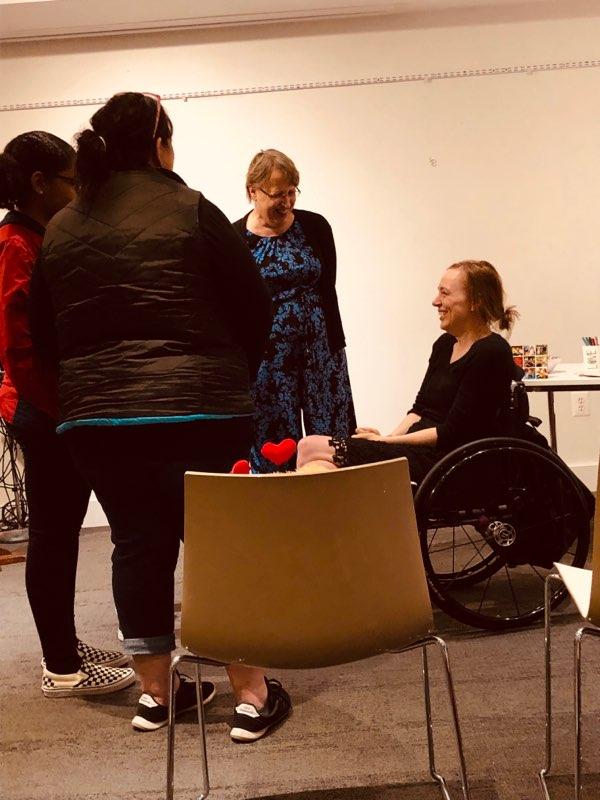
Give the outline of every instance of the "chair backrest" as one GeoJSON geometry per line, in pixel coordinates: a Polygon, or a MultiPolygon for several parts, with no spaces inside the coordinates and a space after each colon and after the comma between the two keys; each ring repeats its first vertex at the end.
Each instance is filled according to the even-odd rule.
{"type": "Polygon", "coordinates": [[[589,612],[588,617],[595,625],[600,625],[600,457],[599,459],[595,506],[593,544],[592,573],[592,587],[589,612]]]}
{"type": "Polygon", "coordinates": [[[256,666],[290,668],[314,667],[345,663],[404,646],[428,634],[432,626],[432,612],[423,565],[406,459],[391,461],[317,474],[233,475],[187,473],[185,479],[185,535],[181,641],[193,653],[225,663],[241,662],[256,666]]]}

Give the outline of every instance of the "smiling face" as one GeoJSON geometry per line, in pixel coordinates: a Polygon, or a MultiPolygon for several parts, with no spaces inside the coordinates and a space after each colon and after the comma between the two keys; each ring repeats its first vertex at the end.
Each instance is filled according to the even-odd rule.
{"type": "Polygon", "coordinates": [[[442,330],[456,336],[481,326],[482,321],[478,313],[473,308],[471,301],[468,296],[465,276],[463,270],[459,268],[449,268],[443,274],[438,287],[438,292],[432,303],[437,309],[442,330]]]}
{"type": "Polygon", "coordinates": [[[284,227],[289,223],[296,200],[297,192],[297,187],[290,183],[289,178],[276,168],[268,178],[259,185],[252,185],[248,187],[248,192],[258,218],[265,224],[276,229],[284,227]]]}

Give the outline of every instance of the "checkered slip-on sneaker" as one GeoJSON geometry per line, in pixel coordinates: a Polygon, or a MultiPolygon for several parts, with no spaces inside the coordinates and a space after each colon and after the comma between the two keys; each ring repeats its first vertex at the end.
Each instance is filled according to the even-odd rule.
{"type": "MultiPolygon", "coordinates": [[[[139,731],[150,731],[158,729],[168,724],[168,707],[158,703],[153,696],[147,693],[143,693],[139,700],[136,714],[132,720],[132,727],[139,731]]],[[[175,696],[175,716],[178,716],[197,707],[196,683],[185,676],[180,674],[180,684],[175,696]]],[[[202,681],[202,693],[203,705],[205,706],[216,696],[216,689],[214,683],[207,681],[202,681]]]]}
{"type": "Polygon", "coordinates": [[[44,667],[43,671],[42,686],[43,694],[47,697],[87,696],[105,694],[118,691],[132,685],[135,681],[135,671],[130,668],[114,668],[83,661],[79,670],[75,673],[65,674],[52,673],[44,667]]]}
{"type": "Polygon", "coordinates": [[[235,707],[230,736],[233,741],[242,743],[255,741],[263,736],[272,728],[283,721],[290,713],[292,707],[290,697],[278,680],[265,678],[268,692],[267,701],[263,709],[258,709],[251,703],[241,703],[235,707]]]}
{"type": "Polygon", "coordinates": [[[77,646],[77,651],[82,660],[109,667],[119,667],[126,666],[129,662],[129,656],[121,652],[117,651],[104,650],[99,648],[94,647],[78,639],[77,646]]]}

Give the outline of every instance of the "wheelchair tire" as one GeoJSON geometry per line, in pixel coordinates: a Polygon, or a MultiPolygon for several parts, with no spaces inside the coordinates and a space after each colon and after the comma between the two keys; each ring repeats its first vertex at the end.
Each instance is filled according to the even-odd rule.
{"type": "MultiPolygon", "coordinates": [[[[557,455],[528,441],[511,438],[494,438],[476,441],[454,451],[436,464],[419,486],[415,496],[415,507],[426,573],[433,601],[451,617],[474,627],[495,630],[519,628],[542,620],[544,612],[544,581],[555,560],[583,568],[587,557],[590,535],[590,516],[588,503],[573,475],[557,455]]],[[[552,607],[558,605],[566,595],[565,588],[557,588],[552,598],[552,607]]]]}

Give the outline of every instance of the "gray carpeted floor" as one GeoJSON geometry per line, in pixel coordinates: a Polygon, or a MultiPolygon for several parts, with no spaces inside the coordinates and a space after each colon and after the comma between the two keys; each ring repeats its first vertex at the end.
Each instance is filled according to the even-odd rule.
{"type": "MultiPolygon", "coordinates": [[[[419,655],[410,653],[324,670],[290,672],[280,675],[295,701],[294,715],[283,727],[254,745],[234,745],[228,738],[228,721],[233,705],[223,671],[206,670],[218,683],[219,696],[208,712],[208,742],[214,800],[414,800],[434,800],[441,795],[428,780],[419,655]]],[[[129,724],[138,695],[136,688],[97,699],[45,699],[41,693],[40,653],[24,590],[24,564],[6,566],[0,574],[0,597],[3,623],[0,639],[0,797],[4,800],[149,800],[164,797],[166,730],[146,734],[134,733],[129,724]]],[[[459,629],[455,623],[436,612],[439,631],[449,640],[473,800],[528,800],[541,797],[536,775],[543,758],[543,633],[541,628],[496,636],[459,629]]],[[[110,546],[106,530],[82,533],[77,614],[79,634],[92,644],[116,648],[116,619],[110,592],[110,546]]],[[[572,798],[572,636],[579,618],[568,607],[557,621],[555,637],[556,776],[551,782],[555,800],[572,798]]],[[[197,798],[199,764],[194,715],[178,723],[176,798],[197,798]]],[[[596,722],[600,708],[598,685],[600,658],[590,658],[585,674],[585,760],[587,769],[600,772],[600,739],[596,722]]],[[[457,773],[441,676],[436,657],[433,662],[440,770],[455,778],[457,773]]],[[[586,774],[584,798],[600,798],[600,774],[586,774]]],[[[597,643],[589,642],[585,649],[593,653],[597,643]]]]}

